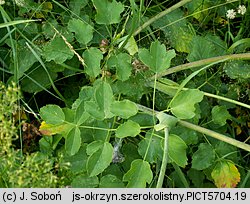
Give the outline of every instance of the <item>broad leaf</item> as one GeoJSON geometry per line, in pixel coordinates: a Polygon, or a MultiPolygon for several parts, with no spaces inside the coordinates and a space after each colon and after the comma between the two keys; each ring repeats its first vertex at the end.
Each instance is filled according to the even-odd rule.
{"type": "Polygon", "coordinates": [[[48,61],[54,60],[56,63],[60,64],[64,62],[68,59],[71,59],[74,55],[74,54],[69,48],[66,44],[61,37],[58,36],[54,38],[54,39],[44,46],[43,50],[43,54],[47,62],[48,61]]]}
{"type": "Polygon", "coordinates": [[[170,162],[174,162],[178,165],[184,168],[187,164],[187,157],[186,152],[187,146],[183,140],[178,136],[173,134],[170,134],[169,137],[169,141],[168,148],[169,146],[168,154],[170,161],[170,162]]]}
{"type": "Polygon", "coordinates": [[[83,53],[83,57],[86,65],[85,67],[85,71],[89,76],[94,78],[98,76],[100,74],[101,70],[100,65],[100,61],[101,61],[103,57],[102,52],[98,49],[94,47],[92,47],[88,49],[83,53]]]}
{"type": "Polygon", "coordinates": [[[87,121],[89,119],[89,115],[85,110],[85,102],[82,100],[78,107],[77,107],[74,120],[77,125],[80,125],[87,121]]]}
{"type": "Polygon", "coordinates": [[[134,137],[140,133],[140,125],[137,123],[130,120],[128,120],[128,121],[122,124],[117,128],[116,133],[116,137],[120,138],[129,137],[127,136],[134,137]]]}
{"type": "Polygon", "coordinates": [[[137,114],[138,110],[138,109],[135,103],[134,103],[130,101],[125,99],[126,100],[121,101],[117,101],[113,102],[111,108],[111,112],[115,115],[125,119],[127,119],[132,116],[137,114]]]}
{"type": "Polygon", "coordinates": [[[153,134],[152,131],[148,131],[150,132],[147,132],[146,137],[142,140],[140,142],[138,147],[138,151],[139,153],[142,157],[143,158],[145,157],[145,160],[149,162],[150,163],[157,163],[157,161],[161,161],[162,159],[163,151],[163,147],[162,149],[161,144],[163,140],[161,137],[158,137],[157,133],[153,134]],[[146,158],[145,155],[145,153],[146,154],[146,158]]]}
{"type": "Polygon", "coordinates": [[[149,184],[152,180],[153,178],[153,174],[150,167],[149,163],[140,159],[136,159],[138,160],[134,160],[131,164],[131,167],[129,171],[124,175],[123,180],[124,182],[128,182],[127,186],[125,187],[132,188],[145,188],[147,183],[149,184]]]}
{"type": "Polygon", "coordinates": [[[75,177],[72,182],[71,185],[74,188],[93,188],[98,186],[99,182],[98,177],[96,176],[91,177],[89,176],[85,173],[83,174],[81,174],[75,177]]]}
{"type": "Polygon", "coordinates": [[[40,109],[40,114],[42,118],[46,123],[50,124],[54,124],[54,125],[58,124],[62,124],[65,120],[65,116],[64,113],[60,107],[56,105],[46,105],[40,109]]]}
{"type": "Polygon", "coordinates": [[[226,62],[223,68],[226,74],[232,79],[249,79],[250,77],[250,66],[249,62],[243,61],[228,61],[230,62],[226,62]]]}
{"type": "Polygon", "coordinates": [[[56,125],[52,124],[48,124],[44,121],[43,120],[39,128],[39,133],[40,131],[43,135],[50,136],[57,134],[61,134],[66,135],[67,131],[68,133],[71,128],[72,130],[72,125],[67,123],[57,124],[56,125]]]}
{"type": "Polygon", "coordinates": [[[212,118],[214,123],[219,125],[222,126],[226,124],[226,120],[230,119],[231,117],[231,116],[227,110],[228,109],[224,106],[215,106],[214,108],[213,106],[212,113],[212,118]]]}
{"type": "Polygon", "coordinates": [[[100,180],[99,188],[123,188],[124,186],[123,182],[115,176],[110,174],[108,175],[103,176],[100,180]]]}
{"type": "Polygon", "coordinates": [[[201,143],[199,146],[197,151],[193,154],[192,159],[192,167],[193,169],[202,170],[207,168],[213,164],[215,160],[215,152],[212,146],[206,143],[201,143]]]}
{"type": "Polygon", "coordinates": [[[154,42],[152,42],[150,47],[150,51],[146,50],[148,49],[143,49],[139,50],[139,57],[142,62],[150,68],[153,72],[158,73],[163,71],[170,67],[170,63],[171,61],[175,56],[176,55],[174,50],[172,50],[166,51],[166,48],[164,44],[160,44],[159,40],[154,42]]]}
{"type": "Polygon", "coordinates": [[[123,11],[124,9],[124,5],[120,2],[118,2],[115,0],[110,1],[106,0],[92,0],[93,3],[95,8],[96,8],[97,13],[95,17],[96,22],[99,24],[104,24],[108,25],[110,24],[119,23],[120,21],[120,15],[123,11]]]}
{"type": "Polygon", "coordinates": [[[91,41],[93,37],[93,27],[89,24],[79,19],[73,19],[69,21],[68,26],[68,30],[74,33],[75,35],[76,40],[80,43],[84,44],[85,45],[91,41]]]}
{"type": "Polygon", "coordinates": [[[190,119],[194,117],[195,115],[195,104],[201,102],[203,98],[204,93],[196,89],[188,89],[190,90],[181,91],[177,96],[172,102],[170,106],[171,107],[171,111],[177,118],[182,119],[190,119]]]}
{"type": "Polygon", "coordinates": [[[70,5],[70,11],[76,15],[76,16],[80,16],[80,12],[82,8],[83,8],[88,4],[88,0],[70,0],[69,7],[70,5]]]}
{"type": "Polygon", "coordinates": [[[105,170],[110,164],[112,162],[113,152],[113,148],[111,144],[107,142],[104,142],[100,148],[92,154],[90,156],[88,159],[87,164],[87,170],[89,175],[91,176],[95,176],[99,174],[105,170]]]}
{"type": "Polygon", "coordinates": [[[224,161],[219,161],[215,167],[214,168],[211,174],[213,179],[214,179],[215,185],[219,188],[233,188],[237,186],[237,185],[240,181],[240,174],[237,168],[231,161],[223,160],[224,161]]]}
{"type": "Polygon", "coordinates": [[[69,131],[69,132],[65,138],[66,142],[65,140],[65,147],[66,151],[68,154],[69,155],[74,155],[79,151],[81,144],[81,133],[79,128],[77,127],[76,127],[69,131]]]}
{"type": "Polygon", "coordinates": [[[120,54],[110,57],[108,61],[108,66],[111,67],[116,67],[116,70],[117,78],[122,81],[128,80],[131,74],[132,70],[131,62],[131,58],[128,54],[124,53],[120,53],[120,54]]]}
{"type": "Polygon", "coordinates": [[[90,155],[91,155],[97,151],[101,148],[102,148],[104,142],[100,140],[96,140],[98,141],[94,141],[89,144],[88,145],[86,151],[87,154],[90,155]]]}
{"type": "Polygon", "coordinates": [[[95,101],[89,101],[85,102],[85,108],[88,114],[92,116],[94,118],[98,120],[104,120],[105,118],[104,112],[100,109],[95,101]]]}
{"type": "Polygon", "coordinates": [[[155,125],[154,127],[156,131],[162,130],[162,129],[166,128],[166,127],[170,129],[174,127],[178,121],[178,119],[170,115],[166,114],[162,112],[158,112],[156,116],[159,120],[160,121],[159,124],[155,125]]]}

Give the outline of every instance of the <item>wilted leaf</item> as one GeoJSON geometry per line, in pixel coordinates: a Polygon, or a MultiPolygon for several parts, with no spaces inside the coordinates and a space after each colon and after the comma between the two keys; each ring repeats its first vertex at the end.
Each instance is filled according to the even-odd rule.
{"type": "Polygon", "coordinates": [[[206,143],[201,143],[199,146],[198,150],[193,154],[192,159],[192,168],[199,170],[202,170],[207,168],[212,165],[215,160],[215,154],[214,150],[212,146],[206,143]]]}
{"type": "Polygon", "coordinates": [[[240,174],[236,166],[230,161],[222,160],[224,161],[219,161],[214,168],[211,174],[213,179],[214,179],[215,185],[219,188],[233,188],[237,186],[237,185],[240,181],[240,174]]]}
{"type": "Polygon", "coordinates": [[[153,72],[158,73],[163,71],[170,67],[170,63],[171,61],[175,56],[176,55],[174,50],[172,50],[166,51],[166,48],[164,44],[160,44],[159,40],[154,42],[152,42],[150,47],[150,51],[144,48],[144,49],[139,50],[139,57],[142,62],[150,68],[153,72]]]}
{"type": "Polygon", "coordinates": [[[180,119],[190,119],[194,117],[195,115],[195,104],[201,102],[203,98],[204,93],[196,89],[188,89],[190,90],[181,91],[177,96],[172,102],[170,106],[171,107],[171,111],[174,115],[180,119]]]}
{"type": "Polygon", "coordinates": [[[153,178],[153,174],[150,167],[149,163],[140,159],[136,159],[138,160],[134,160],[131,164],[131,167],[129,171],[124,175],[123,180],[124,182],[128,182],[127,186],[125,187],[134,188],[145,188],[147,183],[149,184],[152,180],[153,178]]]}
{"type": "Polygon", "coordinates": [[[118,138],[122,138],[130,136],[130,137],[134,137],[140,133],[140,125],[137,123],[130,120],[128,120],[128,121],[122,124],[118,127],[116,131],[116,135],[118,138]]]}
{"type": "Polygon", "coordinates": [[[43,135],[50,136],[57,134],[66,134],[72,127],[72,125],[66,123],[54,125],[55,124],[48,124],[44,121],[43,121],[40,126],[39,130],[43,135]]]}
{"type": "Polygon", "coordinates": [[[97,23],[100,24],[106,24],[106,25],[110,24],[119,23],[120,21],[120,15],[123,11],[124,9],[124,5],[120,2],[115,1],[117,0],[112,0],[111,2],[107,0],[92,0],[93,3],[95,8],[96,8],[97,13],[95,17],[97,23]]]}

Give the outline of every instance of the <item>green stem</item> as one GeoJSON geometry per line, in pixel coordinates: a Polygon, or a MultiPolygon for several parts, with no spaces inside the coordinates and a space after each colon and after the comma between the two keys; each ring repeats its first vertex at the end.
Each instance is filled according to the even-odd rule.
{"type": "MultiPolygon", "coordinates": [[[[221,56],[215,57],[210,58],[197,61],[184,64],[173,67],[168,69],[164,72],[160,73],[157,74],[157,78],[159,78],[170,74],[184,70],[201,66],[203,66],[207,64],[218,62],[218,63],[222,61],[223,60],[250,60],[250,53],[243,53],[241,54],[234,54],[221,56]]],[[[156,77],[154,76],[152,76],[151,79],[152,80],[156,77]]]]}
{"type": "MultiPolygon", "coordinates": [[[[227,136],[216,132],[193,124],[185,121],[179,120],[178,119],[178,124],[180,125],[196,131],[214,138],[232,145],[247,151],[250,152],[250,145],[247,144],[236,140],[227,136]]],[[[154,115],[152,111],[152,109],[146,107],[139,104],[137,104],[138,109],[142,111],[151,115],[154,115]]],[[[159,113],[158,111],[154,111],[156,115],[158,113],[159,113]]],[[[166,114],[165,112],[164,114],[166,114]]]]}
{"type": "Polygon", "coordinates": [[[189,2],[193,1],[191,0],[183,0],[178,3],[167,9],[159,13],[158,14],[147,21],[141,26],[137,29],[136,30],[133,34],[133,36],[136,36],[138,34],[145,28],[151,24],[155,21],[169,13],[182,6],[189,2]]]}
{"type": "Polygon", "coordinates": [[[173,162],[172,165],[177,173],[185,188],[189,188],[189,185],[186,179],[184,174],[180,168],[177,164],[173,162]]]}
{"type": "Polygon", "coordinates": [[[165,175],[167,165],[168,153],[168,144],[169,132],[168,128],[166,128],[164,129],[165,135],[164,143],[163,156],[162,163],[159,176],[157,183],[156,188],[162,188],[163,183],[165,175]]]}

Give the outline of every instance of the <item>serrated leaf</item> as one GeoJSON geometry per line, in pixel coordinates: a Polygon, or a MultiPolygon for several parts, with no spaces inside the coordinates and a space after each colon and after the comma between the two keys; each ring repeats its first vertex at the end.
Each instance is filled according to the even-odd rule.
{"type": "Polygon", "coordinates": [[[58,124],[56,125],[52,124],[48,124],[44,121],[43,120],[39,128],[39,133],[40,131],[43,135],[50,136],[57,134],[63,134],[65,135],[72,127],[72,125],[67,123],[58,124]]]}
{"type": "Polygon", "coordinates": [[[212,165],[215,160],[215,154],[214,150],[212,146],[206,143],[201,143],[199,146],[197,151],[193,154],[192,159],[192,167],[193,169],[202,170],[207,168],[212,165]]]}
{"type": "Polygon", "coordinates": [[[91,176],[95,176],[99,174],[105,170],[110,164],[112,162],[113,152],[113,148],[111,144],[107,142],[104,142],[103,144],[97,151],[90,155],[87,162],[87,170],[89,175],[91,176]]]}
{"type": "Polygon", "coordinates": [[[140,125],[137,123],[130,120],[128,120],[128,121],[120,125],[119,126],[116,131],[116,137],[120,138],[129,137],[127,136],[134,137],[140,133],[140,125]]]}
{"type": "Polygon", "coordinates": [[[163,149],[161,146],[161,144],[163,140],[164,139],[154,135],[158,133],[153,134],[150,130],[150,132],[148,132],[143,140],[141,140],[138,146],[138,150],[139,154],[143,157],[142,158],[146,158],[144,159],[150,163],[155,163],[162,160],[163,153],[163,149]],[[145,153],[146,155],[146,157],[145,157],[145,153]]]}
{"type": "Polygon", "coordinates": [[[79,128],[77,127],[76,127],[69,131],[70,132],[66,135],[65,140],[66,140],[65,143],[65,147],[66,151],[70,156],[74,155],[79,151],[81,144],[81,133],[79,128]]]}
{"type": "Polygon", "coordinates": [[[201,171],[200,171],[194,169],[190,169],[187,173],[188,177],[193,181],[191,182],[195,185],[193,186],[197,188],[202,188],[203,186],[204,181],[205,177],[204,173],[201,171]]]}
{"type": "Polygon", "coordinates": [[[123,182],[115,176],[110,174],[108,175],[103,176],[100,180],[99,188],[123,188],[124,186],[123,182]]]}
{"type": "Polygon", "coordinates": [[[125,119],[127,119],[132,116],[137,114],[138,110],[138,108],[136,104],[126,99],[122,101],[116,101],[112,103],[111,108],[111,112],[115,115],[125,119]]]}
{"type": "Polygon", "coordinates": [[[227,110],[228,109],[224,106],[214,106],[212,110],[212,118],[214,123],[219,125],[222,126],[226,124],[226,120],[230,119],[231,117],[231,116],[227,110]]]}
{"type": "Polygon", "coordinates": [[[71,184],[72,187],[75,188],[93,188],[98,186],[99,182],[98,177],[96,176],[91,177],[84,173],[84,174],[79,175],[74,178],[71,184]]]}
{"type": "Polygon", "coordinates": [[[168,152],[168,156],[170,160],[170,162],[174,162],[179,166],[183,167],[184,168],[187,164],[187,157],[186,152],[187,146],[183,140],[178,136],[173,134],[170,134],[169,137],[169,142],[168,146],[169,148],[168,152]]]}
{"type": "Polygon", "coordinates": [[[131,62],[131,58],[128,54],[124,53],[120,53],[120,54],[110,57],[108,61],[108,66],[111,67],[116,67],[116,74],[118,79],[122,81],[124,81],[128,80],[131,75],[132,69],[131,62]]]}
{"type": "Polygon", "coordinates": [[[174,50],[172,50],[166,51],[166,48],[164,44],[160,44],[159,40],[154,42],[152,42],[150,47],[150,51],[149,51],[146,49],[140,49],[139,52],[139,57],[142,62],[150,68],[153,72],[158,73],[163,71],[170,67],[170,63],[171,61],[175,56],[176,55],[174,50]]]}
{"type": "Polygon", "coordinates": [[[80,16],[80,12],[82,8],[83,8],[88,4],[88,0],[70,0],[69,6],[72,13],[73,13],[77,16],[80,16]]]}
{"type": "Polygon", "coordinates": [[[46,105],[40,109],[40,113],[41,117],[46,123],[50,124],[54,124],[54,125],[58,124],[62,124],[65,120],[65,116],[63,111],[59,106],[55,105],[46,105]]]}
{"type": "Polygon", "coordinates": [[[62,38],[57,36],[58,37],[56,37],[43,47],[43,54],[47,62],[48,61],[54,60],[56,63],[61,64],[67,60],[72,58],[74,55],[74,54],[69,48],[63,40],[62,38]]]}
{"type": "Polygon", "coordinates": [[[71,19],[68,23],[68,30],[76,35],[75,36],[75,37],[78,42],[83,44],[85,45],[91,41],[93,37],[93,27],[89,24],[79,19],[71,19]]]}
{"type": "Polygon", "coordinates": [[[85,67],[85,71],[89,76],[94,78],[98,76],[100,74],[101,70],[100,65],[100,61],[101,61],[103,57],[102,52],[98,49],[94,47],[92,47],[88,49],[83,53],[83,57],[86,65],[85,67]]]}
{"type": "Polygon", "coordinates": [[[108,25],[110,24],[119,23],[120,21],[120,15],[123,11],[124,9],[124,5],[120,2],[115,1],[117,0],[112,0],[111,2],[107,0],[92,0],[93,3],[95,8],[96,8],[97,13],[95,17],[96,22],[99,24],[104,24],[108,25]]]}
{"type": "Polygon", "coordinates": [[[226,74],[232,79],[246,79],[250,78],[250,64],[248,62],[244,61],[229,61],[231,62],[226,62],[223,68],[226,74]]]}
{"type": "Polygon", "coordinates": [[[105,118],[109,118],[114,116],[113,115],[110,111],[111,105],[113,101],[113,92],[111,87],[108,82],[102,81],[97,86],[95,90],[94,97],[97,104],[101,112],[102,111],[104,114],[105,118]]]}
{"type": "Polygon", "coordinates": [[[155,125],[154,128],[157,131],[159,131],[167,127],[168,128],[170,129],[174,127],[178,121],[178,119],[170,115],[166,114],[162,112],[158,112],[156,116],[159,120],[160,121],[159,124],[155,125]]]}
{"type": "Polygon", "coordinates": [[[222,160],[224,161],[219,161],[214,168],[211,174],[212,178],[214,179],[215,185],[219,188],[235,188],[240,181],[240,174],[236,166],[230,161],[222,160]]]}
{"type": "Polygon", "coordinates": [[[190,119],[194,117],[195,115],[195,104],[196,104],[202,101],[204,93],[196,89],[188,89],[190,90],[181,91],[177,96],[172,102],[170,106],[171,107],[171,111],[177,118],[182,119],[190,119]]]}
{"type": "Polygon", "coordinates": [[[140,159],[136,159],[138,160],[134,160],[131,164],[131,167],[129,171],[124,175],[123,180],[124,182],[128,182],[127,186],[125,187],[132,188],[145,188],[147,183],[149,184],[152,180],[153,178],[153,174],[150,167],[149,163],[140,159]]]}

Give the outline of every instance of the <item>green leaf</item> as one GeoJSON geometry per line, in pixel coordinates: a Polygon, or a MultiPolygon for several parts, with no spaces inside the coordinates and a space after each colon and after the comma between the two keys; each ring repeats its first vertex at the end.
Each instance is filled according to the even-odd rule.
{"type": "Polygon", "coordinates": [[[166,52],[166,48],[164,44],[160,44],[159,40],[154,42],[152,42],[150,47],[150,51],[149,51],[146,49],[140,49],[139,52],[139,57],[142,62],[150,68],[153,72],[158,73],[163,71],[170,67],[170,65],[171,59],[175,57],[175,55],[176,55],[174,50],[170,50],[166,52]]]}
{"type": "Polygon", "coordinates": [[[98,76],[100,74],[101,70],[100,65],[100,61],[101,61],[103,57],[102,52],[98,49],[94,47],[92,47],[88,49],[83,53],[83,57],[86,65],[85,67],[85,71],[89,76],[94,78],[98,76]]]}
{"type": "Polygon", "coordinates": [[[105,118],[104,112],[101,110],[100,109],[95,101],[88,101],[86,102],[85,103],[85,108],[89,115],[90,115],[94,118],[98,120],[104,120],[105,118]]]}
{"type": "Polygon", "coordinates": [[[65,139],[66,140],[65,142],[65,146],[66,152],[70,155],[74,155],[79,151],[81,144],[81,133],[79,128],[77,127],[76,127],[71,130],[70,130],[65,139]]]}
{"type": "Polygon", "coordinates": [[[125,187],[132,188],[145,188],[147,182],[148,184],[152,181],[153,177],[153,174],[150,167],[149,163],[140,159],[136,159],[138,160],[134,160],[131,164],[131,167],[129,171],[124,175],[123,180],[124,182],[128,182],[127,186],[125,187]]]}
{"type": "Polygon", "coordinates": [[[71,32],[75,33],[75,37],[78,42],[83,44],[85,45],[91,41],[93,37],[93,27],[89,24],[79,19],[71,19],[68,23],[68,30],[71,32]]]}
{"type": "Polygon", "coordinates": [[[163,149],[161,146],[163,139],[164,138],[158,137],[157,133],[152,134],[152,131],[148,131],[144,139],[140,141],[139,145],[138,146],[138,151],[140,155],[144,158],[145,157],[145,160],[149,162],[150,163],[157,163],[157,161],[161,161],[162,159],[163,153],[163,149]],[[145,153],[146,154],[146,158],[145,155],[145,153]]]}
{"type": "Polygon", "coordinates": [[[97,104],[100,110],[104,113],[106,119],[107,118],[113,117],[113,115],[110,111],[111,105],[113,101],[113,92],[111,87],[108,82],[102,81],[97,86],[95,90],[94,97],[97,104]]]}
{"type": "Polygon", "coordinates": [[[120,54],[110,57],[108,61],[108,66],[111,67],[116,67],[116,71],[117,77],[119,80],[124,81],[128,80],[131,75],[132,69],[131,62],[131,58],[128,54],[124,53],[120,53],[120,54]]]}
{"type": "Polygon", "coordinates": [[[69,156],[65,155],[63,162],[69,162],[70,164],[70,169],[73,173],[77,173],[84,172],[86,171],[86,167],[87,159],[88,157],[86,153],[86,149],[87,145],[85,143],[84,145],[80,147],[79,151],[74,155],[73,156],[69,156]]]}
{"type": "Polygon", "coordinates": [[[89,144],[88,145],[86,151],[87,154],[90,155],[91,155],[97,151],[101,148],[102,148],[104,142],[100,140],[96,140],[98,141],[94,141],[89,144]]]}
{"type": "Polygon", "coordinates": [[[156,117],[159,119],[160,123],[154,126],[155,130],[158,131],[163,129],[167,127],[168,128],[170,129],[174,127],[178,121],[178,119],[170,115],[166,114],[162,112],[158,112],[160,113],[157,113],[156,117]]]}
{"type": "Polygon", "coordinates": [[[65,120],[65,116],[63,111],[59,106],[55,105],[46,105],[40,109],[40,114],[42,119],[47,123],[57,125],[55,124],[60,124],[64,122],[65,120]]]}
{"type": "Polygon", "coordinates": [[[232,79],[246,79],[250,78],[250,64],[248,62],[244,61],[228,61],[230,62],[226,62],[223,68],[226,74],[232,79]]]}
{"type": "Polygon", "coordinates": [[[100,180],[99,188],[123,188],[124,186],[123,182],[115,176],[110,174],[108,175],[103,176],[100,180]]]}
{"type": "MultiPolygon", "coordinates": [[[[138,47],[136,42],[133,36],[131,36],[124,47],[124,49],[128,51],[128,53],[132,56],[138,52],[138,47]]],[[[123,42],[122,41],[120,45],[122,45],[123,42]]]]}
{"type": "Polygon", "coordinates": [[[212,110],[212,118],[214,123],[219,125],[222,126],[226,124],[226,120],[231,119],[231,116],[227,110],[228,109],[224,106],[220,106],[216,105],[218,106],[214,106],[212,110]]]}
{"type": "Polygon", "coordinates": [[[231,161],[223,160],[217,163],[212,172],[211,175],[214,180],[215,184],[218,188],[233,188],[237,186],[237,185],[240,181],[240,174],[237,168],[231,161]]]}
{"type": "Polygon", "coordinates": [[[122,101],[117,101],[113,102],[111,108],[111,112],[115,115],[125,119],[127,119],[132,116],[137,114],[138,110],[137,105],[134,103],[126,99],[122,101]]]}
{"type": "Polygon", "coordinates": [[[74,178],[71,184],[72,187],[75,188],[93,188],[98,186],[99,182],[98,177],[96,176],[91,177],[84,173],[84,174],[79,175],[74,178]]]}
{"type": "Polygon", "coordinates": [[[106,0],[92,0],[93,3],[95,8],[96,8],[97,13],[95,17],[96,22],[99,24],[104,24],[108,25],[110,24],[119,23],[120,21],[120,15],[123,11],[124,9],[124,5],[120,2],[118,2],[115,0],[110,1],[106,0]]]}
{"type": "Polygon", "coordinates": [[[137,123],[130,120],[128,120],[128,121],[120,125],[119,126],[116,131],[116,137],[120,138],[129,137],[127,136],[134,137],[140,133],[140,125],[137,123]]]}
{"type": "Polygon", "coordinates": [[[214,57],[226,54],[227,47],[226,43],[219,38],[219,37],[211,35],[208,35],[204,37],[202,36],[194,36],[190,44],[190,48],[191,52],[189,54],[187,58],[189,62],[197,61],[203,59],[214,57]]]}
{"type": "Polygon", "coordinates": [[[196,89],[188,89],[190,90],[181,91],[177,96],[172,102],[170,106],[171,107],[171,111],[177,118],[182,119],[190,119],[194,117],[195,115],[195,104],[201,102],[203,98],[204,93],[196,89]]]}
{"type": "Polygon", "coordinates": [[[87,121],[89,119],[89,115],[85,110],[85,101],[82,100],[78,107],[77,107],[74,120],[77,125],[80,125],[87,121]]]}
{"type": "Polygon", "coordinates": [[[186,154],[187,145],[185,143],[179,136],[172,134],[170,134],[169,137],[169,143],[168,145],[169,149],[168,154],[170,161],[170,162],[174,162],[179,166],[180,166],[184,168],[187,164],[187,159],[188,161],[186,154]]]}
{"type": "Polygon", "coordinates": [[[42,91],[47,88],[47,89],[51,86],[51,82],[48,76],[48,75],[49,74],[52,80],[55,80],[57,77],[57,73],[53,72],[49,70],[48,69],[48,73],[41,66],[36,69],[32,70],[32,72],[27,76],[21,80],[21,85],[22,91],[28,92],[29,93],[33,93],[42,91]]]}
{"type": "Polygon", "coordinates": [[[70,11],[76,15],[76,16],[80,16],[80,12],[82,8],[83,8],[88,4],[88,0],[70,0],[69,7],[70,5],[70,11]]]}
{"type": "Polygon", "coordinates": [[[89,175],[91,176],[95,176],[99,174],[105,170],[110,164],[112,162],[113,152],[113,148],[111,144],[107,142],[104,142],[99,149],[89,156],[87,163],[87,170],[89,175]]]}
{"type": "Polygon", "coordinates": [[[193,181],[191,182],[195,185],[193,186],[197,188],[202,188],[203,186],[204,181],[205,177],[204,173],[201,171],[200,171],[194,169],[190,169],[187,173],[188,177],[193,181]]]}
{"type": "Polygon", "coordinates": [[[212,165],[215,160],[215,154],[214,150],[212,146],[206,143],[201,143],[199,146],[197,151],[193,154],[192,159],[192,167],[193,169],[202,170],[207,168],[212,165]]]}
{"type": "Polygon", "coordinates": [[[61,37],[57,36],[56,37],[43,47],[43,54],[47,62],[48,61],[54,60],[56,63],[61,64],[67,60],[72,58],[74,55],[74,54],[69,48],[66,44],[61,37]]]}

